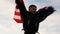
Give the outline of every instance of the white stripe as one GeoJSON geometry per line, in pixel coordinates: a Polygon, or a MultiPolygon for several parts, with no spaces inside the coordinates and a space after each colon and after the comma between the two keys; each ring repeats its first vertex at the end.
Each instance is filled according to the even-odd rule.
{"type": "Polygon", "coordinates": [[[20,12],[20,10],[19,9],[15,9],[16,12],[20,12]]]}
{"type": "Polygon", "coordinates": [[[14,19],[18,19],[21,20],[21,16],[19,16],[15,15],[14,18],[14,19]]]}

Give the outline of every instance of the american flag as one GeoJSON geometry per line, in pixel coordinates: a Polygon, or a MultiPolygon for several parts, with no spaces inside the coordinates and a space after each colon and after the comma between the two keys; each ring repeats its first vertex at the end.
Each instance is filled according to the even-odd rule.
{"type": "MultiPolygon", "coordinates": [[[[23,23],[23,19],[20,17],[22,16],[16,3],[15,11],[13,19],[18,23],[23,23]]],[[[22,0],[20,1],[23,2],[22,0]]]]}

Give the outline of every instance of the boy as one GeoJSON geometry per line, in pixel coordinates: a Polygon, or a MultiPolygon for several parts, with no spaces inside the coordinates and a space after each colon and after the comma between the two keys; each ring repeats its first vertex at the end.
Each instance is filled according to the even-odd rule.
{"type": "Polygon", "coordinates": [[[55,11],[53,7],[52,6],[46,7],[43,8],[38,10],[39,11],[35,11],[37,10],[37,7],[34,5],[30,5],[29,7],[29,11],[26,10],[23,0],[16,0],[16,2],[22,15],[23,21],[23,28],[25,32],[24,34],[36,34],[34,33],[38,32],[39,24],[41,22],[48,16],[54,12],[55,11]],[[22,2],[21,3],[21,1],[22,1],[22,2]]]}

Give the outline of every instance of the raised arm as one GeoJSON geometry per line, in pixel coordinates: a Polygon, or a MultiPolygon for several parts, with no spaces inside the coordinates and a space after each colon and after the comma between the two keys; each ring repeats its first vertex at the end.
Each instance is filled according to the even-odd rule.
{"type": "Polygon", "coordinates": [[[53,7],[51,6],[47,7],[45,7],[41,9],[38,10],[39,16],[39,22],[44,21],[42,20],[46,19],[46,17],[53,13],[55,11],[53,7]]]}
{"type": "Polygon", "coordinates": [[[54,12],[55,11],[57,11],[51,6],[50,6],[46,9],[46,13],[44,13],[48,16],[54,12]]]}
{"type": "Polygon", "coordinates": [[[24,4],[23,0],[16,0],[16,3],[19,9],[22,14],[26,14],[27,12],[27,11],[24,4]]]}
{"type": "Polygon", "coordinates": [[[45,16],[49,16],[51,14],[55,11],[53,7],[51,6],[47,7],[45,7],[41,9],[38,10],[39,13],[45,15],[45,16]]]}

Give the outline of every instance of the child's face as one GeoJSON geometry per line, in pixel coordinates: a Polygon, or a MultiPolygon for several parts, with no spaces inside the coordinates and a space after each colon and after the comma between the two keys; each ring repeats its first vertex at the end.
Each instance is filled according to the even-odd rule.
{"type": "Polygon", "coordinates": [[[29,12],[33,12],[31,13],[36,12],[37,8],[35,7],[30,7],[29,10],[29,12]]]}

